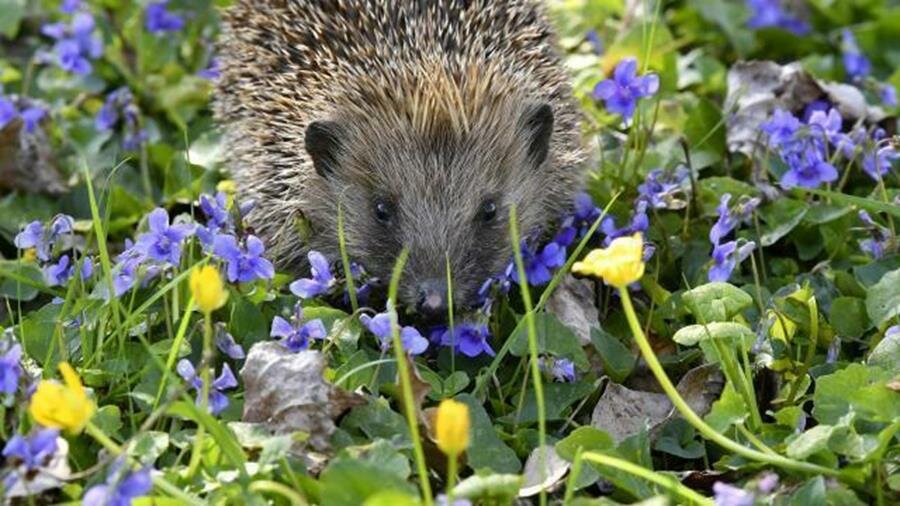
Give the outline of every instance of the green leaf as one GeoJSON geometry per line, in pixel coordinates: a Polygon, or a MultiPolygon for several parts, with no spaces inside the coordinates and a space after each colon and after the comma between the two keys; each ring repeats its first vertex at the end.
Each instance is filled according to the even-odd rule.
{"type": "Polygon", "coordinates": [[[202,412],[193,402],[179,401],[168,407],[167,414],[189,419],[203,425],[215,441],[217,446],[228,459],[233,467],[238,468],[240,472],[244,473],[244,465],[246,461],[246,457],[233,433],[207,412],[202,412]]]}
{"type": "Polygon", "coordinates": [[[795,492],[791,495],[787,505],[792,506],[826,505],[825,490],[826,492],[824,477],[818,476],[807,481],[795,492]]]}
{"type": "Polygon", "coordinates": [[[365,503],[371,497],[391,492],[409,495],[414,497],[415,489],[409,483],[377,465],[370,462],[347,459],[342,459],[330,463],[322,473],[320,480],[322,498],[321,503],[336,506],[358,506],[365,503]]]}
{"type": "Polygon", "coordinates": [[[353,446],[342,449],[334,459],[335,461],[342,460],[348,460],[361,461],[381,469],[404,481],[409,478],[411,471],[409,460],[385,439],[376,439],[374,442],[360,446],[353,446]]]}
{"type": "Polygon", "coordinates": [[[687,346],[691,346],[708,339],[728,339],[738,343],[742,339],[754,339],[755,335],[752,330],[742,324],[731,322],[714,322],[706,325],[695,324],[679,329],[673,337],[674,342],[687,346]]]}
{"type": "MultiPolygon", "coordinates": [[[[877,367],[868,367],[864,364],[854,363],[841,370],[818,378],[813,396],[814,405],[812,414],[821,424],[834,425],[838,423],[841,418],[849,412],[851,403],[864,393],[863,389],[875,383],[885,381],[890,378],[890,374],[877,367]]],[[[886,387],[880,385],[881,389],[891,393],[886,387]]],[[[869,394],[875,395],[877,391],[869,394]]]]}
{"type": "Polygon", "coordinates": [[[513,450],[506,445],[498,436],[487,413],[476,398],[468,394],[457,395],[456,400],[464,403],[469,407],[471,426],[471,442],[467,451],[468,465],[474,470],[488,468],[498,473],[518,473],[521,469],[521,463],[513,450]]]}
{"type": "Polygon", "coordinates": [[[877,366],[895,375],[900,374],[900,331],[885,335],[881,341],[871,350],[867,358],[866,363],[871,366],[877,366]]]}
{"type": "Polygon", "coordinates": [[[719,204],[721,196],[726,193],[730,193],[733,198],[732,203],[742,195],[753,197],[759,195],[759,190],[754,186],[738,180],[728,177],[709,177],[701,179],[697,183],[699,190],[699,195],[703,210],[703,214],[707,216],[715,216],[717,213],[716,209],[719,204]]]}
{"type": "Polygon", "coordinates": [[[792,438],[788,444],[786,452],[789,457],[799,459],[805,459],[810,456],[823,450],[827,449],[828,441],[832,434],[834,427],[830,425],[818,425],[792,438]]]}
{"type": "Polygon", "coordinates": [[[114,405],[104,405],[98,409],[91,419],[92,422],[106,434],[117,437],[122,426],[121,416],[121,412],[118,406],[114,405]]]}
{"type": "Polygon", "coordinates": [[[674,418],[665,424],[653,446],[655,450],[686,459],[695,459],[705,455],[705,448],[704,444],[696,439],[696,431],[688,422],[681,418],[674,418]]]}
{"type": "Polygon", "coordinates": [[[26,0],[0,0],[0,12],[4,13],[0,17],[0,34],[9,39],[15,38],[19,30],[19,26],[25,15],[26,0]]]}
{"type": "Polygon", "coordinates": [[[380,438],[406,441],[410,441],[408,426],[403,416],[389,408],[383,400],[372,399],[368,404],[353,408],[343,421],[342,426],[345,430],[358,429],[370,439],[380,438]]]}
{"type": "Polygon", "coordinates": [[[760,210],[760,217],[766,223],[762,228],[762,232],[760,240],[761,245],[765,247],[773,245],[792,230],[801,222],[808,211],[809,207],[805,202],[789,199],[778,199],[767,206],[760,210]]]}
{"type": "Polygon", "coordinates": [[[518,494],[522,481],[522,477],[514,474],[491,474],[489,475],[473,475],[458,483],[454,489],[455,495],[460,498],[464,498],[478,504],[512,504],[518,494]]]}
{"type": "Polygon", "coordinates": [[[797,188],[799,190],[825,197],[842,204],[856,206],[864,209],[868,211],[877,213],[881,212],[890,214],[896,217],[900,217],[900,206],[895,205],[872,199],[850,195],[838,192],[823,190],[804,188],[797,188]]]}
{"type": "MultiPolygon", "coordinates": [[[[558,320],[553,314],[542,312],[534,315],[536,331],[536,337],[539,353],[548,353],[571,360],[581,369],[586,369],[590,366],[580,342],[572,330],[558,320]]],[[[510,336],[511,341],[510,352],[515,356],[521,357],[529,355],[527,325],[518,325],[515,332],[510,336]]]]}
{"type": "Polygon", "coordinates": [[[869,317],[875,326],[880,326],[896,316],[900,315],[900,269],[896,269],[883,275],[879,281],[868,289],[866,301],[866,306],[869,317]]]}
{"type": "MultiPolygon", "coordinates": [[[[571,383],[544,383],[545,419],[554,421],[563,419],[567,408],[576,402],[582,399],[594,391],[594,386],[590,383],[580,381],[571,383]]],[[[519,414],[514,412],[499,419],[505,422],[520,424],[527,423],[533,423],[538,421],[538,412],[536,398],[531,388],[525,394],[525,401],[519,414]]]]}
{"type": "Polygon", "coordinates": [[[849,337],[859,337],[872,326],[867,315],[865,302],[863,299],[855,297],[837,297],[832,302],[829,315],[829,322],[839,335],[849,337]]]}
{"type": "Polygon", "coordinates": [[[591,329],[591,341],[598,354],[603,367],[603,372],[611,378],[615,383],[622,383],[632,372],[637,362],[637,357],[619,340],[602,329],[595,327],[591,329]]]}
{"type": "Polygon", "coordinates": [[[684,293],[682,297],[688,308],[698,321],[702,323],[721,322],[727,321],[751,305],[753,301],[751,296],[742,290],[728,283],[722,282],[712,282],[692,289],[684,293]]]}
{"type": "Polygon", "coordinates": [[[0,297],[8,298],[12,300],[28,301],[33,300],[44,286],[44,280],[42,272],[36,264],[13,261],[0,261],[0,297]]]}
{"type": "Polygon", "coordinates": [[[615,442],[609,434],[599,429],[589,426],[583,426],[578,428],[556,444],[555,449],[558,455],[566,460],[573,461],[578,448],[580,447],[584,451],[603,451],[615,447],[615,442]]]}
{"type": "Polygon", "coordinates": [[[407,492],[402,492],[394,490],[382,491],[368,497],[362,506],[419,506],[422,504],[417,497],[407,492]]]}
{"type": "Polygon", "coordinates": [[[170,444],[170,438],[168,433],[157,431],[147,431],[138,433],[130,443],[128,449],[128,453],[139,460],[142,465],[152,466],[157,459],[163,454],[170,444]]]}
{"type": "Polygon", "coordinates": [[[742,422],[749,416],[749,412],[742,398],[729,382],[725,387],[719,399],[714,402],[709,412],[704,419],[706,423],[718,432],[723,433],[731,426],[742,422]]]}

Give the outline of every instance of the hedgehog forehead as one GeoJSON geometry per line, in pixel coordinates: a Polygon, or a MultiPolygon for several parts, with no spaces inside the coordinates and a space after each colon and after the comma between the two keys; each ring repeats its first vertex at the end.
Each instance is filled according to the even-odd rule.
{"type": "Polygon", "coordinates": [[[377,192],[422,199],[444,205],[451,204],[470,207],[479,203],[485,195],[506,193],[509,182],[521,176],[520,171],[526,163],[524,141],[516,134],[514,118],[492,124],[476,125],[469,131],[459,131],[453,124],[436,122],[425,129],[401,119],[392,123],[393,127],[385,130],[379,120],[372,120],[371,127],[357,121],[358,142],[350,142],[355,176],[377,192]],[[381,131],[373,131],[374,125],[381,125],[381,131]]]}

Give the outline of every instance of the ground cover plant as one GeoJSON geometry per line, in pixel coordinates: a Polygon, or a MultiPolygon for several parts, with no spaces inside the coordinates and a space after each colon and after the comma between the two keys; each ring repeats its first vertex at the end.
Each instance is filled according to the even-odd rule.
{"type": "Polygon", "coordinates": [[[0,487],[5,503],[20,504],[526,504],[896,504],[900,499],[900,149],[896,119],[900,69],[900,8],[888,0],[622,2],[617,0],[561,0],[548,3],[583,111],[585,136],[593,155],[586,187],[554,231],[518,230],[510,208],[510,242],[519,246],[505,271],[485,281],[479,311],[450,313],[446,324],[428,323],[393,303],[406,255],[400,251],[393,278],[376,281],[347,250],[335,259],[310,251],[307,272],[281,272],[266,256],[266,244],[243,219],[252,209],[225,171],[229,152],[207,109],[216,66],[217,13],[228,1],[0,0],[0,438],[3,442],[0,487]]]}

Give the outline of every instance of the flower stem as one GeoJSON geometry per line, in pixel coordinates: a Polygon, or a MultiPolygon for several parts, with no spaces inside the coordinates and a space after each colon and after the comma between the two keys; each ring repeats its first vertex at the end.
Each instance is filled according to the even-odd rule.
{"type": "MultiPolygon", "coordinates": [[[[195,505],[200,505],[204,503],[195,497],[183,491],[179,488],[169,482],[161,476],[154,476],[153,481],[155,486],[162,491],[179,500],[184,504],[195,505]]],[[[123,454],[123,449],[103,432],[101,429],[89,421],[85,427],[85,431],[110,453],[117,456],[123,454]]]]}
{"type": "Polygon", "coordinates": [[[448,457],[447,470],[446,494],[447,498],[446,503],[448,506],[452,506],[454,502],[454,490],[457,472],[457,465],[458,456],[454,454],[446,456],[448,457]]]}
{"type": "MultiPolygon", "coordinates": [[[[510,233],[513,244],[514,257],[519,278],[519,284],[525,311],[524,317],[526,320],[531,372],[537,408],[538,424],[538,446],[541,450],[540,475],[540,481],[544,481],[547,468],[546,461],[546,420],[544,394],[538,356],[537,333],[534,317],[534,310],[530,294],[521,248],[521,243],[518,228],[515,205],[510,208],[510,233]]],[[[543,486],[540,490],[539,500],[540,506],[546,506],[547,502],[546,490],[543,486]]]]}
{"type": "Polygon", "coordinates": [[[408,256],[408,249],[403,249],[399,255],[393,270],[388,293],[389,312],[391,323],[393,347],[397,365],[405,413],[409,430],[422,493],[425,506],[431,506],[433,502],[428,473],[423,450],[416,417],[416,409],[410,376],[409,363],[402,345],[396,311],[390,306],[391,302],[397,300],[398,285],[408,256]]]}
{"type": "MultiPolygon", "coordinates": [[[[200,372],[202,384],[201,388],[200,409],[203,413],[208,412],[208,406],[210,382],[210,372],[212,353],[212,336],[213,332],[212,328],[211,313],[204,313],[204,333],[202,357],[200,364],[200,372]]],[[[205,427],[202,423],[198,423],[198,426],[187,473],[188,478],[192,478],[195,474],[199,465],[205,437],[205,427]]]]}
{"type": "Polygon", "coordinates": [[[250,491],[259,492],[267,492],[279,495],[288,500],[291,505],[304,505],[308,504],[301,495],[284,484],[269,480],[257,480],[250,483],[249,488],[250,491]]]}
{"type": "Polygon", "coordinates": [[[661,486],[684,499],[688,504],[696,504],[706,506],[711,506],[714,504],[712,500],[681,484],[675,477],[661,474],[628,461],[607,455],[595,452],[588,452],[580,454],[581,459],[617,469],[634,475],[661,486]]]}
{"type": "MultiPolygon", "coordinates": [[[[645,336],[636,315],[627,288],[621,286],[618,290],[631,331],[644,359],[668,397],[684,418],[707,439],[711,440],[725,449],[752,460],[777,466],[793,471],[835,477],[841,475],[840,471],[809,463],[791,459],[778,455],[773,455],[748,448],[721,434],[708,425],[695,413],[681,396],[665,372],[645,336]]],[[[847,475],[844,479],[851,479],[847,475]]]]}

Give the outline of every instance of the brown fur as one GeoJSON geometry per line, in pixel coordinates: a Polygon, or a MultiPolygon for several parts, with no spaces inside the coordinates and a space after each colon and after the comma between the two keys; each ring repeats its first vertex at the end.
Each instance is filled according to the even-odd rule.
{"type": "Polygon", "coordinates": [[[336,260],[338,202],[343,207],[348,253],[375,274],[386,278],[401,247],[410,247],[410,258],[403,284],[403,300],[415,300],[417,282],[444,277],[446,254],[454,276],[454,297],[459,305],[471,304],[483,279],[501,270],[511,254],[506,224],[509,206],[516,205],[522,231],[553,227],[582,183],[579,114],[555,45],[555,36],[540,4],[528,0],[240,0],[225,12],[219,51],[222,71],[215,102],[216,117],[225,124],[233,174],[243,195],[257,201],[249,219],[281,267],[301,266],[310,247],[336,260]],[[326,178],[317,173],[304,144],[307,126],[316,121],[329,121],[341,127],[336,171],[326,178]],[[547,157],[537,165],[530,160],[533,129],[528,119],[540,104],[549,104],[553,116],[547,157]],[[373,198],[383,198],[395,205],[396,219],[388,226],[373,219],[373,198]],[[479,223],[476,218],[484,200],[495,198],[498,209],[495,223],[479,223]],[[310,223],[312,234],[304,243],[297,231],[301,220],[310,223]]]}

